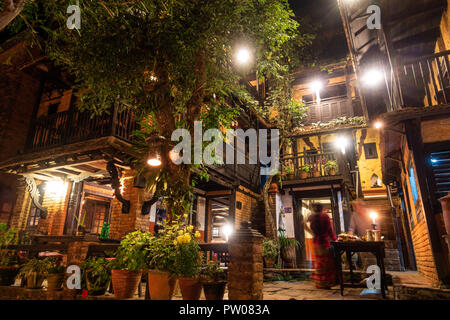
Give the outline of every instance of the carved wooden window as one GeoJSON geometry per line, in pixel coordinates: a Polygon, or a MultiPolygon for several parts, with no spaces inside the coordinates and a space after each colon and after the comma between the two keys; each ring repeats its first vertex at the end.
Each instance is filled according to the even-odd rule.
{"type": "Polygon", "coordinates": [[[376,143],[365,143],[364,146],[365,158],[368,159],[377,159],[378,157],[376,143]]]}

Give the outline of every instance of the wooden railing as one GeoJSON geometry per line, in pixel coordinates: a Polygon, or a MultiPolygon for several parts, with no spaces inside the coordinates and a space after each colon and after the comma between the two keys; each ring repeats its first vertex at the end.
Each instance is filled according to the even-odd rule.
{"type": "Polygon", "coordinates": [[[32,121],[30,130],[31,130],[30,138],[27,144],[27,151],[37,151],[48,148],[87,140],[107,136],[114,136],[127,141],[131,141],[131,133],[137,128],[135,116],[131,111],[127,110],[120,112],[115,108],[109,115],[105,113],[101,115],[92,117],[90,112],[70,111],[60,112],[49,116],[41,117],[32,121]]]}
{"type": "Polygon", "coordinates": [[[329,161],[334,161],[338,164],[338,168],[335,173],[335,175],[341,175],[345,171],[341,162],[336,153],[323,153],[319,152],[315,154],[311,153],[285,154],[281,159],[281,167],[280,169],[283,179],[300,178],[301,174],[303,168],[308,167],[310,171],[306,174],[306,178],[310,178],[314,177],[314,171],[318,172],[318,177],[323,176],[327,176],[331,174],[325,169],[325,164],[329,161]],[[290,172],[288,171],[290,168],[290,172]]]}
{"type": "Polygon", "coordinates": [[[412,60],[406,61],[401,64],[399,68],[399,79],[401,100],[404,107],[419,107],[441,105],[450,103],[450,61],[449,63],[450,50],[412,60]]]}
{"type": "Polygon", "coordinates": [[[322,99],[320,103],[312,102],[305,103],[308,108],[305,119],[301,122],[307,124],[319,122],[327,122],[337,118],[345,116],[347,117],[351,117],[355,116],[355,105],[361,102],[358,100],[353,100],[345,96],[322,99]]]}

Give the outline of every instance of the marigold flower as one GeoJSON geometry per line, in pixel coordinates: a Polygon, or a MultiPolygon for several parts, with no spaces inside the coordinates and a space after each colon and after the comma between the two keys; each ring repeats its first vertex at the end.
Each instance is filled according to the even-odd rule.
{"type": "Polygon", "coordinates": [[[199,231],[196,231],[195,233],[195,237],[198,238],[200,238],[201,235],[199,231]]]}
{"type": "Polygon", "coordinates": [[[186,218],[188,217],[188,214],[184,214],[183,217],[186,218]]]}
{"type": "Polygon", "coordinates": [[[190,225],[186,228],[190,231],[192,231],[194,227],[191,225],[190,225]]]}
{"type": "Polygon", "coordinates": [[[178,233],[179,235],[183,235],[184,232],[181,230],[179,230],[178,233]]]}
{"type": "Polygon", "coordinates": [[[182,237],[184,237],[185,243],[189,243],[191,240],[191,238],[189,234],[186,234],[182,237]]]}
{"type": "Polygon", "coordinates": [[[178,244],[177,240],[174,240],[173,243],[175,246],[178,244]]]}

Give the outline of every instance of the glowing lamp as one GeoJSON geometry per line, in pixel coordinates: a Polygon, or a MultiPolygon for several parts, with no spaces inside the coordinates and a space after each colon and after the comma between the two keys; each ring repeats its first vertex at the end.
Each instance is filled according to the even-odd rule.
{"type": "Polygon", "coordinates": [[[237,62],[242,65],[243,65],[247,64],[250,60],[251,56],[250,51],[246,48],[241,48],[237,51],[236,56],[237,62]]]}

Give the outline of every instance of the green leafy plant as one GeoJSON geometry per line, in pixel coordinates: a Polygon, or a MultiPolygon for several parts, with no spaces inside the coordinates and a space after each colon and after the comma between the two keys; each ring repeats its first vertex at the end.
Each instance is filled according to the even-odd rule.
{"type": "Polygon", "coordinates": [[[111,279],[111,268],[114,262],[106,260],[104,257],[90,257],[83,262],[82,265],[83,272],[86,278],[85,278],[89,284],[88,285],[89,290],[93,292],[101,292],[105,290],[109,283],[111,279]]]}
{"type": "Polygon", "coordinates": [[[220,263],[217,261],[210,261],[210,262],[202,267],[200,273],[200,278],[202,282],[206,282],[208,283],[215,282],[226,281],[226,274],[222,268],[220,267],[220,263]]]}
{"type": "Polygon", "coordinates": [[[195,277],[199,272],[201,263],[200,252],[200,248],[198,244],[198,239],[200,235],[199,231],[194,232],[194,227],[190,225],[186,225],[185,221],[187,215],[181,216],[176,216],[172,222],[164,221],[163,226],[158,237],[154,239],[147,248],[147,260],[148,266],[152,269],[166,271],[186,277],[195,277]]]}
{"type": "Polygon", "coordinates": [[[110,227],[110,223],[108,222],[104,222],[103,224],[99,238],[102,239],[108,239],[109,237],[110,227]]]}
{"type": "Polygon", "coordinates": [[[17,230],[8,228],[7,223],[0,223],[0,266],[8,266],[17,265],[18,259],[16,250],[12,250],[7,248],[9,245],[18,244],[19,241],[18,232],[17,230]]]}
{"type": "Polygon", "coordinates": [[[330,160],[325,163],[324,168],[327,171],[325,172],[329,172],[331,170],[336,170],[337,172],[338,168],[338,164],[336,160],[330,160]]]}
{"type": "Polygon", "coordinates": [[[294,174],[294,170],[292,166],[288,165],[285,165],[283,168],[283,172],[287,174],[288,175],[294,174]]]}
{"type": "Polygon", "coordinates": [[[112,264],[112,269],[128,270],[135,271],[142,269],[146,264],[146,255],[147,253],[145,249],[147,247],[154,241],[155,237],[149,232],[136,231],[128,234],[122,239],[120,245],[115,254],[115,258],[112,264]]]}
{"type": "Polygon", "coordinates": [[[309,173],[311,168],[310,167],[310,166],[306,164],[302,166],[301,165],[300,171],[304,172],[309,173]]]}
{"type": "Polygon", "coordinates": [[[280,232],[279,239],[280,246],[280,250],[288,250],[293,247],[297,247],[296,248],[300,247],[300,243],[296,239],[288,238],[286,237],[284,232],[280,232]]]}
{"type": "Polygon", "coordinates": [[[63,265],[62,260],[61,258],[51,257],[49,257],[44,259],[48,264],[48,274],[58,274],[65,273],[66,269],[67,268],[63,265]]]}
{"type": "Polygon", "coordinates": [[[265,239],[262,244],[262,256],[264,257],[276,259],[279,253],[279,251],[277,245],[274,240],[269,239],[265,239]]]}

